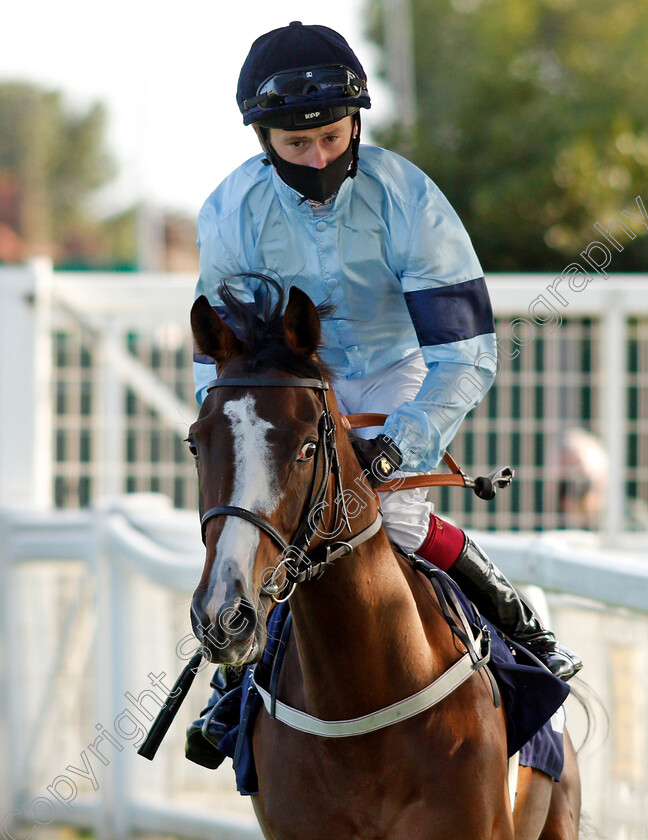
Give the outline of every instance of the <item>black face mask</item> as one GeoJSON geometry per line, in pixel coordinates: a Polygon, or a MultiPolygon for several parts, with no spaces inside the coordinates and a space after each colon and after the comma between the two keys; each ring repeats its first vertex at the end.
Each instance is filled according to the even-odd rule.
{"type": "Polygon", "coordinates": [[[285,160],[278,155],[268,142],[268,155],[282,180],[305,198],[322,203],[336,193],[347,176],[354,177],[356,166],[352,166],[354,159],[354,146],[355,140],[352,140],[347,148],[339,158],[321,169],[292,163],[285,160]]]}

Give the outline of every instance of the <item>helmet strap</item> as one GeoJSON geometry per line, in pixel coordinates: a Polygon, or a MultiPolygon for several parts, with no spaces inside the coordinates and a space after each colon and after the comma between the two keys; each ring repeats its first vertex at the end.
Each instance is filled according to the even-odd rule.
{"type": "Polygon", "coordinates": [[[351,145],[353,157],[352,165],[349,171],[348,178],[355,178],[358,169],[359,157],[360,136],[361,132],[361,120],[360,111],[358,110],[353,116],[352,138],[351,145]]]}

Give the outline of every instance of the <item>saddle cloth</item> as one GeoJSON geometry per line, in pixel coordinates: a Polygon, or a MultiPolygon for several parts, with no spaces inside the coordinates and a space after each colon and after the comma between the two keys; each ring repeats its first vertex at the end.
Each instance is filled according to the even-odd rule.
{"type": "MultiPolygon", "coordinates": [[[[564,713],[562,706],[569,692],[569,686],[549,672],[532,654],[510,640],[504,641],[494,627],[483,619],[451,579],[443,575],[453,588],[469,622],[480,627],[486,625],[491,631],[491,657],[489,665],[500,689],[507,721],[508,755],[520,754],[520,764],[538,769],[559,782],[563,764],[563,739],[564,713]]],[[[238,725],[229,731],[218,744],[218,749],[233,760],[238,791],[243,795],[257,795],[258,783],[252,745],[253,722],[263,702],[251,682],[253,665],[246,672],[241,687],[241,711],[238,725]]],[[[270,615],[268,623],[268,640],[260,665],[265,675],[281,665],[286,639],[282,639],[282,630],[290,612],[289,603],[285,602],[275,606],[270,615]]]]}

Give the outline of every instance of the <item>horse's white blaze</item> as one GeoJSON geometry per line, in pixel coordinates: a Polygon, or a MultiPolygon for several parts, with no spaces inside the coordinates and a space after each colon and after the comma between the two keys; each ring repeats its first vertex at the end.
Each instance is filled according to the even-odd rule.
{"type": "MultiPolygon", "coordinates": [[[[266,434],[273,425],[257,416],[254,398],[249,394],[239,399],[228,401],[222,411],[229,419],[232,431],[234,468],[232,497],[227,504],[244,508],[261,515],[270,516],[279,502],[275,478],[271,471],[272,460],[266,434]]],[[[227,517],[218,543],[210,580],[210,596],[206,611],[211,622],[215,621],[218,611],[225,601],[226,585],[224,570],[227,566],[238,567],[244,578],[249,580],[259,540],[259,530],[253,525],[238,517],[227,517]]]]}

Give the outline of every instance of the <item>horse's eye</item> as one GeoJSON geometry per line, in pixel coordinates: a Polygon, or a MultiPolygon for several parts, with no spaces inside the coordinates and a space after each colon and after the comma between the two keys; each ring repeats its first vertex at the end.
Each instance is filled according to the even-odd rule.
{"type": "Polygon", "coordinates": [[[198,451],[193,438],[190,436],[186,439],[190,452],[196,460],[198,457],[198,451]]]}
{"type": "Polygon", "coordinates": [[[298,461],[308,461],[314,456],[317,449],[317,444],[314,442],[306,442],[302,447],[299,453],[298,461]]]}

